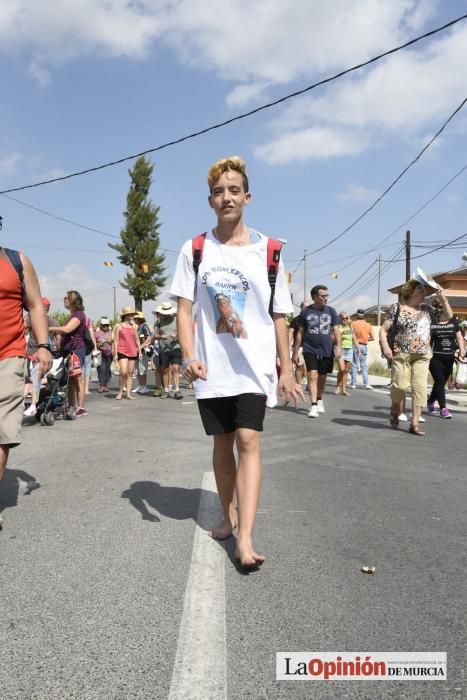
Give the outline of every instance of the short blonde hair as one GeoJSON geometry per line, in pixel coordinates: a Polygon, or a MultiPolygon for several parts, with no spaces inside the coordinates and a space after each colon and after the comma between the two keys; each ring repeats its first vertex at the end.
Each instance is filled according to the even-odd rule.
{"type": "Polygon", "coordinates": [[[246,171],[246,165],[242,158],[238,156],[231,156],[217,161],[208,169],[208,183],[211,193],[215,184],[223,173],[230,170],[236,171],[241,174],[245,193],[249,193],[249,188],[248,177],[246,171]]]}
{"type": "Polygon", "coordinates": [[[406,301],[410,298],[417,287],[424,289],[424,285],[416,279],[409,279],[401,288],[400,293],[400,297],[401,301],[406,301]]]}

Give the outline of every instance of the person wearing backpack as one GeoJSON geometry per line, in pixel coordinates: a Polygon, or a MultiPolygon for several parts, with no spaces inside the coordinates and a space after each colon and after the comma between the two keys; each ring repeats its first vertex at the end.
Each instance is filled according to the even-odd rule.
{"type": "Polygon", "coordinates": [[[293,401],[297,406],[304,393],[293,381],[286,320],[293,308],[285,279],[279,244],[245,225],[242,214],[251,199],[245,165],[242,159],[236,156],[217,161],[208,171],[209,203],[217,218],[217,224],[212,230],[185,243],[179,255],[170,293],[178,298],[178,336],[182,353],[182,370],[187,381],[193,383],[205,432],[213,437],[213,463],[218,491],[223,510],[223,518],[210,534],[214,539],[226,539],[238,528],[235,555],[241,568],[256,569],[266,558],[255,550],[252,539],[261,481],[260,433],[263,427],[266,406],[273,407],[277,402],[277,389],[286,402],[293,401]],[[276,344],[283,371],[278,382],[276,371],[276,344]],[[192,331],[192,313],[195,300],[197,304],[195,336],[192,331]],[[274,250],[272,260],[268,260],[268,252],[274,250]],[[238,462],[233,453],[236,445],[238,462]],[[235,492],[238,510],[234,505],[235,492]]]}
{"type": "MultiPolygon", "coordinates": [[[[52,356],[49,341],[49,331],[46,313],[42,302],[39,284],[35,270],[29,258],[21,252],[0,248],[0,316],[2,320],[0,327],[0,482],[3,477],[7,463],[10,449],[20,444],[24,385],[26,365],[26,339],[23,309],[28,308],[31,328],[37,341],[37,350],[36,354],[40,376],[46,374],[52,366],[52,356]]],[[[0,515],[0,530],[3,521],[0,515]]]]}

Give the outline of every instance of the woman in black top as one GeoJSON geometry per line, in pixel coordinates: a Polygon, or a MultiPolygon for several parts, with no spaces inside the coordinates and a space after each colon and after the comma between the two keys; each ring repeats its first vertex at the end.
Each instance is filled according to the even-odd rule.
{"type": "Polygon", "coordinates": [[[436,399],[440,405],[440,418],[451,418],[451,414],[446,407],[445,390],[445,384],[451,374],[456,353],[459,348],[460,354],[460,359],[464,361],[465,355],[465,342],[457,320],[454,316],[447,321],[440,321],[431,325],[431,338],[433,355],[430,361],[429,368],[434,381],[433,386],[428,402],[428,412],[434,414],[436,410],[435,405],[436,399]]]}

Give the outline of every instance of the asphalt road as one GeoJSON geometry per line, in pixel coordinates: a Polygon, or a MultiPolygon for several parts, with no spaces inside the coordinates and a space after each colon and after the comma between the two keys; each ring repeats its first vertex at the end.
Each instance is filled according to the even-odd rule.
{"type": "Polygon", "coordinates": [[[202,485],[210,466],[210,442],[203,434],[193,397],[185,390],[185,401],[161,400],[148,395],[131,402],[93,394],[88,401],[89,417],[45,427],[35,424],[24,426],[23,445],[12,452],[6,479],[0,488],[0,507],[6,522],[0,537],[0,700],[107,700],[176,698],[176,677],[186,669],[196,677],[192,652],[205,661],[202,692],[193,690],[192,698],[207,700],[334,698],[465,698],[466,604],[466,412],[457,411],[450,422],[428,416],[425,439],[387,428],[388,398],[382,393],[356,390],[350,398],[334,397],[331,386],[326,397],[326,414],[310,420],[304,411],[281,408],[269,410],[263,439],[264,477],[256,531],[256,546],[268,556],[261,570],[244,576],[232,562],[233,537],[221,546],[209,540],[204,528],[216,509],[202,485]],[[447,651],[448,675],[447,681],[302,681],[275,681],[276,651],[352,652],[447,651]],[[185,628],[196,635],[202,623],[198,615],[186,620],[188,594],[193,595],[219,631],[219,645],[211,647],[210,642],[181,644],[185,628]],[[374,576],[360,572],[364,563],[377,567],[374,576]],[[211,674],[219,672],[221,690],[213,689],[211,674]]]}

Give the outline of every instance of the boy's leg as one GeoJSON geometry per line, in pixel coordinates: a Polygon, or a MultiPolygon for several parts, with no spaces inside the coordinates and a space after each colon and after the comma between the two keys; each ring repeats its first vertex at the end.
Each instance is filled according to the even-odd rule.
{"type": "Polygon", "coordinates": [[[247,428],[239,428],[235,433],[238,456],[238,466],[236,482],[236,487],[238,507],[238,529],[236,555],[243,566],[253,566],[264,561],[265,557],[256,553],[252,543],[252,534],[258,505],[261,481],[260,432],[247,428]]]}
{"type": "Polygon", "coordinates": [[[223,511],[223,517],[217,526],[213,528],[210,534],[215,539],[224,539],[230,536],[233,530],[237,525],[237,514],[233,503],[237,473],[233,447],[234,449],[235,432],[214,435],[213,456],[213,465],[217,488],[223,511]]]}
{"type": "Polygon", "coordinates": [[[357,381],[358,357],[357,351],[356,350],[354,346],[353,349],[353,356],[351,372],[351,383],[352,385],[356,385],[357,381]]]}
{"type": "Polygon", "coordinates": [[[367,361],[368,349],[366,345],[360,345],[361,358],[360,359],[360,364],[362,372],[362,379],[364,386],[368,386],[368,374],[367,361]]]}
{"type": "Polygon", "coordinates": [[[9,446],[4,445],[0,445],[0,481],[1,481],[4,475],[5,470],[8,459],[9,451],[9,446]]]}
{"type": "Polygon", "coordinates": [[[317,399],[322,399],[322,397],[324,393],[325,383],[326,385],[327,374],[318,374],[317,381],[317,399]]]}
{"type": "Polygon", "coordinates": [[[309,389],[311,400],[312,403],[316,403],[318,395],[318,374],[317,370],[310,370],[307,374],[309,389]]]}

